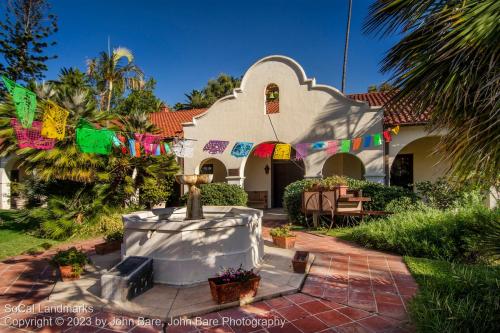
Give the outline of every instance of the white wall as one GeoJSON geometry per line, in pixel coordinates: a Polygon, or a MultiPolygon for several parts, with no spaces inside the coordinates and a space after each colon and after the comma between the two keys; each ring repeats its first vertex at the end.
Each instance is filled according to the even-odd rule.
{"type": "Polygon", "coordinates": [[[413,154],[413,165],[414,183],[424,181],[434,181],[441,177],[445,177],[448,164],[441,161],[439,155],[434,154],[434,151],[439,141],[439,137],[423,137],[412,142],[399,151],[400,154],[413,154]]]}
{"type": "Polygon", "coordinates": [[[271,202],[272,198],[271,194],[272,186],[271,176],[272,172],[272,166],[270,158],[262,158],[251,156],[247,159],[244,171],[244,182],[243,184],[246,191],[267,191],[268,207],[271,207],[271,202]],[[269,166],[269,173],[266,175],[265,170],[266,165],[269,166]]]}
{"type": "MultiPolygon", "coordinates": [[[[300,65],[290,58],[279,56],[270,56],[260,60],[247,71],[242,80],[241,88],[234,91],[233,95],[222,98],[213,105],[203,114],[195,118],[192,123],[184,124],[184,136],[188,139],[194,139],[195,158],[185,159],[185,173],[195,172],[202,161],[211,156],[202,150],[204,145],[210,140],[229,140],[230,144],[224,153],[216,156],[223,162],[227,169],[239,169],[241,185],[245,174],[244,167],[246,160],[232,157],[229,152],[236,141],[244,141],[258,143],[279,141],[292,144],[337,139],[353,138],[382,131],[382,111],[370,108],[366,103],[353,101],[334,88],[316,84],[314,79],[308,79],[300,65]],[[269,83],[277,83],[280,93],[280,113],[265,115],[265,89],[269,83]]],[[[362,149],[355,155],[363,162],[367,178],[380,181],[384,179],[383,146],[362,149]]],[[[305,170],[305,177],[321,177],[324,162],[329,156],[323,150],[311,154],[304,160],[305,170]]],[[[246,180],[243,185],[248,189],[254,187],[246,180]]],[[[256,170],[263,170],[263,165],[255,165],[256,170]]]]}
{"type": "Polygon", "coordinates": [[[362,162],[358,158],[353,155],[345,153],[341,153],[332,156],[326,161],[323,167],[322,173],[323,177],[327,177],[337,175],[345,176],[356,179],[363,179],[364,172],[362,162]]]}

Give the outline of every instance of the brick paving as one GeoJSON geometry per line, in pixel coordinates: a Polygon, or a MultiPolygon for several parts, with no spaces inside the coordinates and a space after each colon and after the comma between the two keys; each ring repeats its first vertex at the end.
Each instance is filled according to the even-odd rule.
{"type": "MultiPolygon", "coordinates": [[[[201,316],[197,325],[187,324],[170,326],[166,332],[252,332],[267,333],[284,332],[288,333],[339,332],[411,332],[413,328],[408,324],[407,301],[417,292],[417,286],[400,256],[365,249],[339,239],[299,232],[295,248],[316,253],[316,259],[300,293],[293,294],[201,316]],[[284,326],[262,326],[272,320],[283,320],[284,326]]],[[[47,301],[55,281],[55,271],[48,263],[55,250],[36,256],[19,256],[0,262],[0,332],[98,332],[102,333],[117,332],[158,332],[162,330],[161,322],[141,322],[139,319],[97,310],[85,313],[72,313],[64,310],[53,313],[42,313],[40,309],[57,305],[47,301]],[[22,322],[21,329],[6,325],[7,321],[12,324],[24,319],[32,320],[22,322]],[[12,307],[20,305],[26,311],[18,313],[8,312],[12,307]],[[53,324],[56,318],[64,318],[64,323],[61,327],[53,324]],[[33,323],[33,319],[38,319],[38,324],[33,323]],[[120,322],[112,323],[118,318],[120,322]]],[[[76,246],[90,253],[94,244],[101,240],[78,242],[76,246]]],[[[273,223],[266,223],[263,236],[269,241],[269,226],[273,223]]]]}

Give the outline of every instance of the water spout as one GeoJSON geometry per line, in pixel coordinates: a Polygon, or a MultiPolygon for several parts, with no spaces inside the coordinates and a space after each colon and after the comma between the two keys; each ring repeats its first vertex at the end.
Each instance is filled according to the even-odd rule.
{"type": "Polygon", "coordinates": [[[195,220],[204,219],[203,208],[201,202],[201,190],[195,185],[206,184],[212,182],[213,176],[212,174],[204,174],[200,175],[175,175],[176,181],[180,184],[187,185],[189,188],[188,194],[188,198],[186,210],[186,215],[185,220],[195,220]]]}

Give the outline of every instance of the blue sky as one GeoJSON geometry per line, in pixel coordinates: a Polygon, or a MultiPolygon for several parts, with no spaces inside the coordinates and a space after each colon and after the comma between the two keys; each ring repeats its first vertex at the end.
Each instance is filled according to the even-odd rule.
{"type": "MultiPolygon", "coordinates": [[[[112,47],[123,46],[132,50],[137,64],[143,69],[147,76],[153,76],[157,81],[156,94],[170,105],[185,101],[184,93],[202,88],[209,79],[223,73],[239,76],[258,59],[271,54],[282,54],[293,58],[301,64],[309,77],[315,77],[318,83],[332,85],[340,89],[347,8],[347,0],[202,1],[118,0],[52,0],[53,11],[58,15],[59,32],[54,36],[59,44],[51,49],[59,58],[49,62],[48,79],[55,78],[60,68],[74,66],[85,70],[85,60],[107,49],[107,40],[109,35],[112,47]]],[[[369,84],[384,82],[388,77],[379,72],[379,63],[385,53],[395,42],[395,38],[380,40],[374,36],[363,35],[361,28],[371,0],[354,0],[352,20],[346,93],[365,92],[369,84]]]]}

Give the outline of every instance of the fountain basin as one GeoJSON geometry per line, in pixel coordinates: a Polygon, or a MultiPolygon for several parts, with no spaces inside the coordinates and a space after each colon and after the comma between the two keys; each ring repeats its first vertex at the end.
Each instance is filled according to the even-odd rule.
{"type": "Polygon", "coordinates": [[[263,211],[246,207],[234,206],[203,206],[204,219],[194,220],[185,220],[186,208],[168,208],[136,212],[122,216],[125,229],[123,247],[123,256],[143,256],[153,259],[155,282],[176,285],[187,285],[205,281],[220,271],[222,267],[237,267],[241,265],[247,269],[256,267],[261,263],[263,255],[262,222],[263,211]]]}

